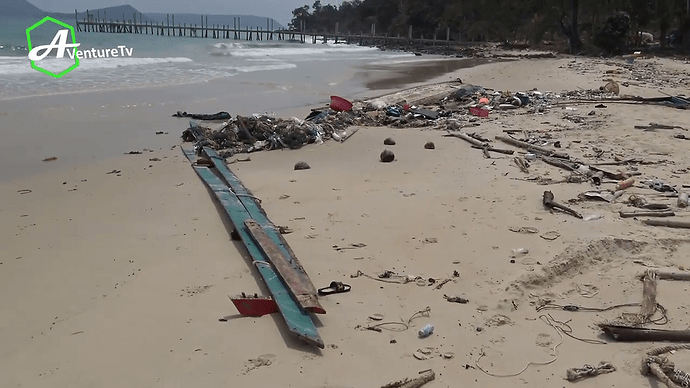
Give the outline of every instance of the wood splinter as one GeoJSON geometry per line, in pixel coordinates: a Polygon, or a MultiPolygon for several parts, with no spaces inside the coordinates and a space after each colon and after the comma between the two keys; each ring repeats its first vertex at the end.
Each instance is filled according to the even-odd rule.
{"type": "Polygon", "coordinates": [[[554,194],[550,191],[545,191],[543,194],[543,205],[550,209],[557,209],[574,216],[580,219],[584,218],[580,213],[566,206],[554,201],[554,194]]]}

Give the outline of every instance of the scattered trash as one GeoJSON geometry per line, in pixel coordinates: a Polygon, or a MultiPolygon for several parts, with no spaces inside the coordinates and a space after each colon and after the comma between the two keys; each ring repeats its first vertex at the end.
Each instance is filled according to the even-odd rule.
{"type": "Polygon", "coordinates": [[[391,151],[387,149],[380,153],[380,161],[385,163],[389,163],[394,161],[395,159],[395,154],[391,151]]]}
{"type": "Polygon", "coordinates": [[[384,139],[383,144],[386,145],[394,145],[396,144],[395,140],[389,137],[389,138],[384,139]]]}
{"type": "Polygon", "coordinates": [[[539,233],[538,229],[534,227],[519,227],[512,226],[508,228],[510,229],[509,230],[513,232],[525,234],[534,234],[539,233]]]}
{"type": "Polygon", "coordinates": [[[375,321],[382,321],[383,319],[383,315],[381,314],[373,314],[369,316],[369,318],[375,321]]]}
{"type": "Polygon", "coordinates": [[[22,194],[27,194],[32,192],[32,190],[28,189],[20,189],[22,190],[18,190],[17,193],[22,194]]]}
{"type": "Polygon", "coordinates": [[[230,119],[231,115],[227,112],[222,111],[214,114],[190,114],[186,112],[182,111],[178,111],[171,116],[176,117],[187,117],[199,120],[223,120],[230,119]]]}
{"type": "Polygon", "coordinates": [[[601,214],[590,214],[583,217],[581,218],[585,221],[593,221],[602,219],[605,217],[601,214]]]}
{"type": "Polygon", "coordinates": [[[138,154],[142,154],[142,151],[130,151],[124,154],[132,154],[130,155],[138,154]]]}
{"type": "Polygon", "coordinates": [[[114,169],[110,171],[105,174],[117,174],[121,173],[121,170],[118,170],[114,169]]]}
{"type": "Polygon", "coordinates": [[[457,296],[449,296],[444,294],[444,298],[449,302],[464,304],[470,303],[468,299],[457,296]]]}
{"type": "Polygon", "coordinates": [[[351,286],[337,281],[332,281],[329,286],[324,288],[318,289],[318,294],[323,296],[332,294],[349,292],[351,290],[351,286]]]}
{"type": "Polygon", "coordinates": [[[679,194],[677,201],[677,206],[680,208],[684,208],[688,206],[689,198],[689,196],[687,192],[683,192],[679,194]]]}
{"type": "Polygon", "coordinates": [[[655,190],[655,191],[662,192],[672,192],[676,193],[677,191],[676,189],[668,184],[657,179],[651,179],[653,180],[648,180],[644,182],[648,187],[655,190]]]}
{"type": "Polygon", "coordinates": [[[341,247],[340,247],[336,245],[331,246],[337,251],[340,251],[352,249],[362,248],[367,246],[366,244],[362,243],[352,243],[347,246],[341,247]]]}
{"type": "Polygon", "coordinates": [[[309,164],[303,161],[298,161],[294,166],[294,170],[307,170],[311,168],[309,164]]]}
{"type": "Polygon", "coordinates": [[[435,144],[432,142],[427,142],[426,144],[425,142],[424,148],[427,149],[435,149],[435,144]]]}
{"type": "Polygon", "coordinates": [[[470,114],[480,117],[487,117],[489,116],[489,112],[487,109],[483,109],[478,107],[470,107],[469,110],[470,114]]]}
{"type": "Polygon", "coordinates": [[[550,231],[541,235],[540,237],[546,240],[550,240],[551,241],[555,240],[560,237],[560,233],[559,233],[556,231],[550,231]]]}
{"type": "Polygon", "coordinates": [[[424,338],[429,336],[433,333],[434,329],[434,327],[432,324],[428,324],[426,325],[418,331],[418,335],[420,338],[424,338]]]}
{"type": "Polygon", "coordinates": [[[49,157],[42,160],[44,162],[48,162],[57,160],[57,157],[49,157]]]}
{"type": "Polygon", "coordinates": [[[526,255],[529,253],[529,249],[525,248],[518,248],[514,249],[511,249],[511,252],[510,257],[513,258],[521,257],[526,255]]]}

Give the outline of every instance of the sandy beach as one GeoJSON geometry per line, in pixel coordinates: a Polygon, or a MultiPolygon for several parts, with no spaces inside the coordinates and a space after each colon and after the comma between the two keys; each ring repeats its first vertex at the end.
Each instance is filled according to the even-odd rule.
{"type": "MultiPolygon", "coordinates": [[[[4,248],[0,257],[0,387],[219,387],[379,387],[433,368],[437,378],[426,387],[495,386],[563,387],[567,368],[611,362],[617,371],[577,382],[579,387],[646,387],[658,384],[638,371],[645,352],[660,343],[620,343],[603,336],[596,323],[639,311],[635,306],[602,312],[535,310],[546,299],[556,304],[598,308],[642,301],[642,283],[634,276],[648,268],[688,272],[690,240],[683,229],[647,226],[635,218],[620,218],[618,211],[636,209],[624,203],[632,193],[652,202],[669,204],[679,220],[690,220],[688,208],[677,208],[675,199],[646,187],[640,181],[656,178],[679,188],[690,183],[690,142],[673,137],[689,130],[686,111],[665,106],[589,103],[553,106],[541,114],[524,110],[494,111],[477,126],[464,129],[491,139],[507,130],[530,131],[560,141],[563,152],[588,163],[635,159],[643,162],[606,166],[609,170],[639,171],[638,182],[614,203],[577,199],[582,192],[613,188],[617,182],[606,178],[599,189],[588,183],[563,183],[571,173],[540,161],[531,162],[529,173],[522,173],[512,160],[524,151],[496,141],[494,147],[516,150],[513,156],[492,153],[490,160],[459,138],[445,137],[443,128],[363,128],[342,144],[332,141],[295,150],[251,153],[251,161],[229,165],[260,202],[271,220],[294,231],[284,236],[318,289],[338,280],[353,286],[351,292],[319,298],[327,313],[314,318],[326,348],[320,351],[290,336],[280,315],[241,319],[227,296],[243,292],[269,294],[241,243],[232,240],[222,211],[181,152],[179,136],[189,120],[172,118],[169,105],[146,108],[139,115],[159,114],[160,127],[150,128],[151,136],[117,148],[152,149],[137,155],[116,155],[91,162],[84,155],[77,164],[67,164],[0,183],[0,243],[4,248]],[[440,289],[425,285],[388,283],[357,275],[358,271],[374,277],[385,271],[450,281],[440,289]],[[429,307],[430,314],[411,320],[409,329],[393,324],[379,332],[357,328],[377,323],[367,317],[381,313],[384,322],[400,322],[429,307]],[[543,208],[543,191],[551,190],[557,201],[579,210],[585,219],[543,208]],[[648,131],[633,128],[654,122],[682,128],[648,131]],[[385,147],[395,151],[396,162],[381,163],[378,156],[385,147]],[[420,340],[416,332],[429,322],[436,326],[433,335],[420,340]],[[449,303],[443,294],[465,297],[468,304],[449,303]],[[366,246],[339,252],[332,247],[358,243],[366,246]],[[309,162],[311,170],[293,171],[297,161],[309,162]],[[511,249],[527,248],[529,253],[511,258],[511,249]],[[397,145],[383,146],[386,137],[393,137],[397,145]],[[423,148],[431,140],[436,149],[423,148]]],[[[609,79],[631,84],[620,93],[647,97],[688,92],[689,62],[645,57],[630,65],[623,60],[563,57],[498,62],[456,69],[433,78],[411,78],[405,87],[455,80],[499,91],[568,91],[599,88],[609,79]]],[[[668,323],[658,329],[689,330],[688,282],[659,281],[657,301],[667,310],[668,323]]],[[[221,100],[217,85],[205,100],[191,90],[188,111],[248,113],[235,111],[221,100]]],[[[356,98],[375,97],[402,87],[397,74],[390,83],[356,98]]],[[[690,353],[681,351],[669,356],[680,370],[690,371],[690,353]]],[[[286,108],[280,115],[304,117],[312,106],[286,108]]],[[[105,102],[95,98],[90,109],[105,102]]],[[[14,117],[13,126],[27,118],[14,117]]]]}

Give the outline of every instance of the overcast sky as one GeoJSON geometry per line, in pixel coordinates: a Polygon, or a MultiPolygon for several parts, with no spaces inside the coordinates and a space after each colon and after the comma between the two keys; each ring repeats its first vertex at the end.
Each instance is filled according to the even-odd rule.
{"type": "MultiPolygon", "coordinates": [[[[28,0],[33,4],[45,11],[73,13],[75,9],[81,11],[112,6],[130,4],[141,12],[178,13],[221,14],[253,15],[273,18],[286,27],[292,17],[292,11],[296,8],[307,4],[311,6],[315,0],[203,0],[199,1],[179,0],[28,0]]],[[[331,4],[335,5],[340,4],[343,0],[320,0],[323,5],[331,4]]]]}

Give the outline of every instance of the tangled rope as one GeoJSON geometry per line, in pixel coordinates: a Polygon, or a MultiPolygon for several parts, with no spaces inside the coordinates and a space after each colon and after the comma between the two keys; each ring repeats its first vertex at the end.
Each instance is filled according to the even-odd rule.
{"type": "Polygon", "coordinates": [[[647,357],[643,358],[641,371],[643,375],[647,375],[652,374],[669,388],[690,387],[690,375],[680,370],[676,369],[674,363],[667,358],[663,354],[676,350],[685,349],[690,351],[690,344],[681,344],[677,345],[671,345],[652,349],[647,352],[647,357]]]}
{"type": "Polygon", "coordinates": [[[419,315],[422,316],[429,316],[431,310],[429,306],[424,309],[416,312],[405,322],[389,321],[391,322],[383,322],[363,327],[363,329],[368,330],[381,331],[382,326],[395,325],[403,326],[402,332],[409,329],[411,321],[419,315]]]}
{"type": "Polygon", "coordinates": [[[571,368],[566,371],[566,378],[568,381],[575,382],[585,378],[597,376],[603,374],[614,372],[617,369],[609,362],[601,361],[597,367],[587,364],[580,368],[571,368]]]}

